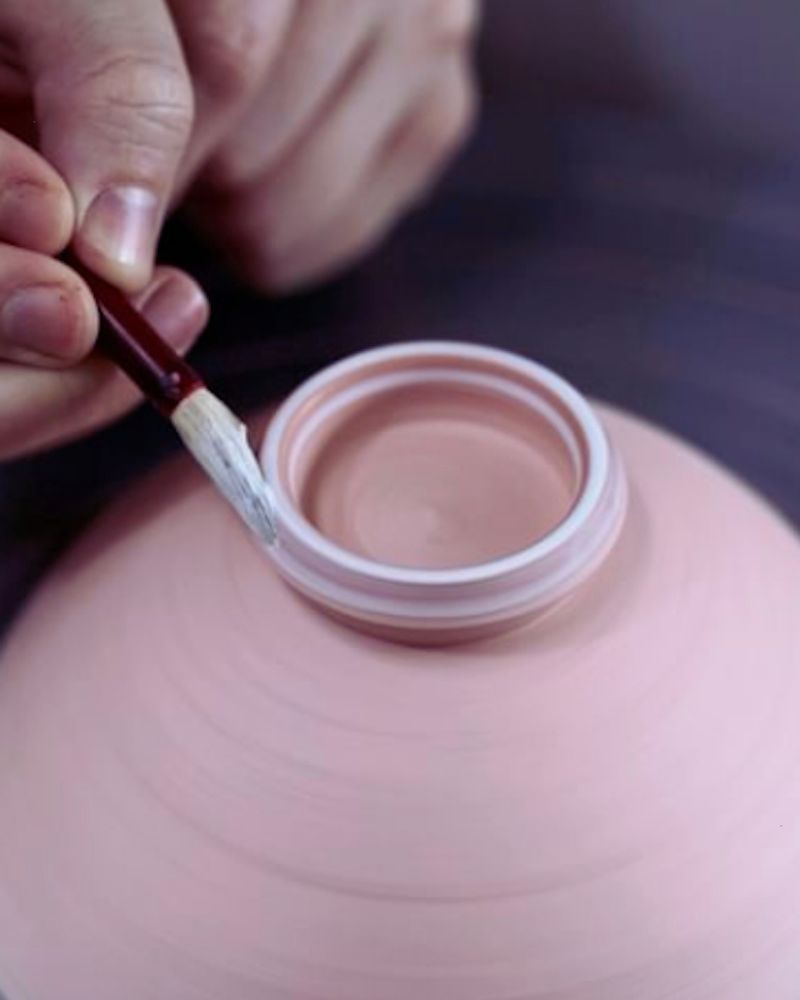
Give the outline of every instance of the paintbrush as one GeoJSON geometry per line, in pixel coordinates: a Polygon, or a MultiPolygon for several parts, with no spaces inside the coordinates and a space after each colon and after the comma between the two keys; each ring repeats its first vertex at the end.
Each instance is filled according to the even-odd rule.
{"type": "Polygon", "coordinates": [[[73,253],[68,251],[62,256],[66,263],[82,277],[94,295],[100,315],[99,349],[126,373],[161,414],[169,419],[188,450],[258,540],[269,545],[275,541],[276,529],[268,485],[248,441],[246,427],[223,402],[208,390],[200,376],[155,330],[122,292],[89,270],[73,253]]]}

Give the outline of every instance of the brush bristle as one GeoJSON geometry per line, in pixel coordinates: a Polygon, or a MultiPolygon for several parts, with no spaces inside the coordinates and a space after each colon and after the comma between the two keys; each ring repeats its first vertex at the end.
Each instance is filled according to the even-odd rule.
{"type": "Polygon", "coordinates": [[[179,404],[171,416],[172,422],[185,445],[251,531],[259,540],[268,545],[273,544],[277,535],[270,490],[248,441],[246,427],[224,404],[207,389],[203,388],[195,391],[179,404]]]}

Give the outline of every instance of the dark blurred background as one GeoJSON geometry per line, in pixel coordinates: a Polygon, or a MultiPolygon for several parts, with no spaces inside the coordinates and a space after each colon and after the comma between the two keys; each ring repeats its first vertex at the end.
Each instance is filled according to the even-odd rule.
{"type": "MultiPolygon", "coordinates": [[[[783,0],[488,0],[480,57],[485,91],[483,122],[470,148],[431,201],[407,221],[380,252],[347,277],[310,295],[272,302],[252,296],[233,282],[176,222],[165,240],[165,256],[195,271],[210,291],[215,316],[194,357],[217,391],[248,412],[279,397],[317,367],[353,350],[382,342],[432,338],[465,339],[512,348],[553,366],[589,393],[641,414],[696,442],[753,484],[800,524],[800,95],[800,5],[783,0]]],[[[7,465],[0,472],[0,625],[6,623],[54,556],[95,512],[135,477],[176,448],[171,431],[144,409],[107,432],[53,453],[7,465]]]]}

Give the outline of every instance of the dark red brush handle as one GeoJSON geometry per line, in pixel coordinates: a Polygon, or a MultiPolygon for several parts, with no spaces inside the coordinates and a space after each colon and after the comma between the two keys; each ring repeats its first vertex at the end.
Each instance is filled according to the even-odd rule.
{"type": "Polygon", "coordinates": [[[62,259],[83,278],[95,297],[101,317],[98,347],[133,380],[160,412],[169,417],[175,407],[193,391],[203,386],[203,381],[193,369],[156,331],[136,309],[122,292],[90,271],[72,252],[66,251],[62,259]]]}

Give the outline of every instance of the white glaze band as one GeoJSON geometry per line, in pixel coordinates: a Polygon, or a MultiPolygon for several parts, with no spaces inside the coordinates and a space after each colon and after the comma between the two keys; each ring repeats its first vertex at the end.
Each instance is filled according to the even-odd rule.
{"type": "Polygon", "coordinates": [[[607,435],[589,403],[565,380],[541,365],[497,349],[447,342],[425,342],[386,347],[362,353],[331,366],[307,382],[288,398],[275,416],[262,451],[262,464],[274,489],[279,541],[269,555],[287,582],[323,606],[358,621],[418,630],[455,629],[514,621],[543,611],[567,595],[598,567],[613,545],[623,521],[627,497],[625,474],[607,435]],[[524,407],[557,434],[568,453],[579,488],[570,512],[552,531],[528,547],[489,562],[451,569],[419,569],[383,564],[350,552],[325,537],[307,520],[295,501],[290,482],[303,448],[319,427],[349,405],[405,385],[433,383],[476,386],[486,395],[509,399],[524,407]],[[290,448],[286,446],[290,428],[294,429],[290,448]]]}

